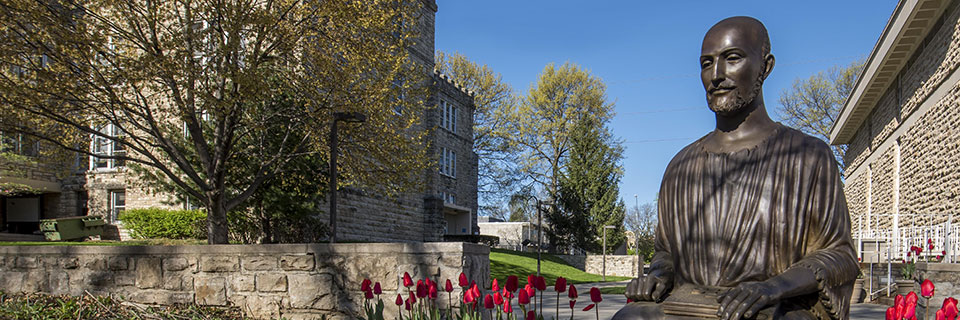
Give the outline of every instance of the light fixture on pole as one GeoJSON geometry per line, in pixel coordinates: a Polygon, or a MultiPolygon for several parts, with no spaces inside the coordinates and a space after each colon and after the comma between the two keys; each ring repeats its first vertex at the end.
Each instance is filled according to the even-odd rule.
{"type": "Polygon", "coordinates": [[[351,123],[361,123],[366,121],[366,116],[358,112],[335,112],[333,115],[333,120],[331,125],[329,145],[330,147],[330,165],[329,172],[330,176],[329,183],[328,192],[330,196],[330,207],[329,211],[330,221],[330,244],[336,243],[337,225],[337,200],[338,196],[337,191],[337,177],[338,139],[338,128],[337,123],[340,121],[351,123]]]}
{"type": "Polygon", "coordinates": [[[608,225],[603,227],[603,247],[602,252],[603,250],[602,271],[602,280],[606,282],[606,239],[607,229],[613,229],[616,227],[608,225]]]}

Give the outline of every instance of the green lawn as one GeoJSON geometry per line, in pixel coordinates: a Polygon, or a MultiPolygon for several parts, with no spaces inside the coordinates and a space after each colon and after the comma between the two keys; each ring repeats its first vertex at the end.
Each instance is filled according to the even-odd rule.
{"type": "MultiPolygon", "coordinates": [[[[527,274],[536,274],[537,266],[536,253],[530,253],[501,249],[491,249],[490,261],[491,278],[498,279],[502,286],[509,275],[516,275],[519,279],[519,286],[523,287],[526,283],[527,274]]],[[[564,261],[556,256],[543,253],[541,264],[541,273],[546,279],[548,286],[553,286],[557,277],[566,277],[568,284],[603,282],[601,275],[587,273],[569,265],[564,261]]],[[[619,281],[632,279],[628,277],[607,276],[605,281],[619,281]]]]}

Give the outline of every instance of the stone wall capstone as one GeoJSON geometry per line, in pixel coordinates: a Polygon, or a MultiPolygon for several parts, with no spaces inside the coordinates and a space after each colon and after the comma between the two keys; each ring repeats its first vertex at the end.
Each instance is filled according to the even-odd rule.
{"type": "MultiPolygon", "coordinates": [[[[311,319],[325,315],[330,319],[356,319],[360,314],[364,298],[360,288],[362,280],[366,278],[382,284],[386,318],[396,318],[396,308],[390,308],[397,294],[407,293],[400,280],[406,271],[416,280],[428,277],[440,283],[446,279],[456,280],[462,271],[477,283],[489,285],[489,247],[466,243],[372,243],[368,244],[302,244],[98,247],[90,246],[0,246],[0,288],[9,293],[15,292],[79,295],[88,292],[99,295],[117,295],[132,302],[159,305],[192,304],[239,307],[246,317],[258,318],[311,319]]],[[[446,299],[438,299],[438,304],[446,309],[446,299]]]]}

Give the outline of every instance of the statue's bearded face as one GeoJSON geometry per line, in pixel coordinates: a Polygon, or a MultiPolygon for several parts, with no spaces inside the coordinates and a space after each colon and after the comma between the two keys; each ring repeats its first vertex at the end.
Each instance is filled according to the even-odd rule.
{"type": "Polygon", "coordinates": [[[743,110],[754,101],[761,92],[765,66],[765,53],[763,49],[763,40],[748,28],[734,25],[718,25],[711,29],[704,38],[700,60],[702,83],[706,91],[707,102],[711,110],[718,114],[725,116],[731,116],[743,110]]]}

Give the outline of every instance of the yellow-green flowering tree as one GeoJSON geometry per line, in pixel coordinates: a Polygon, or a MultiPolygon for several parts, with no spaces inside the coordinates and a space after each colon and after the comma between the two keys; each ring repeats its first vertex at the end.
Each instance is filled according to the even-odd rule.
{"type": "Polygon", "coordinates": [[[408,50],[415,41],[420,2],[388,0],[352,1],[239,0],[214,1],[92,0],[68,1],[8,0],[0,3],[0,115],[15,111],[37,120],[56,124],[57,130],[40,130],[20,122],[1,122],[5,131],[23,133],[76,152],[94,156],[93,150],[76,138],[112,143],[126,152],[103,154],[99,157],[122,160],[156,189],[175,189],[201,201],[207,209],[209,243],[226,243],[228,231],[226,213],[248,199],[263,183],[283,172],[289,163],[309,154],[326,158],[328,133],[333,112],[363,112],[368,118],[363,125],[341,126],[343,182],[395,193],[415,184],[418,172],[427,166],[422,129],[418,128],[424,96],[424,69],[410,60],[408,50]]]}

